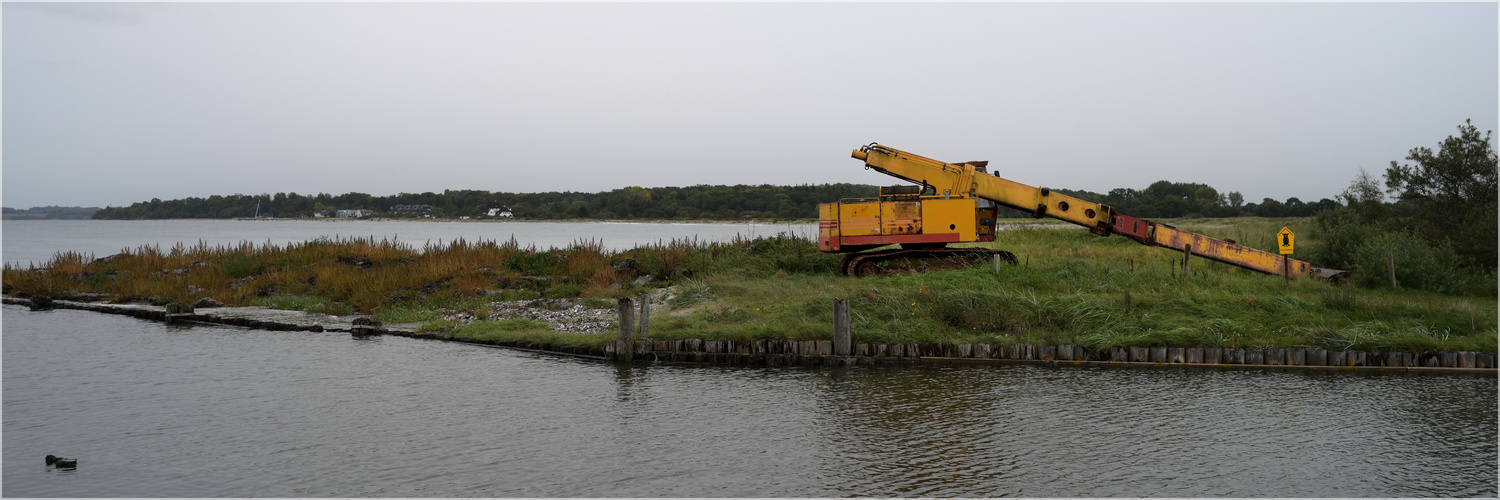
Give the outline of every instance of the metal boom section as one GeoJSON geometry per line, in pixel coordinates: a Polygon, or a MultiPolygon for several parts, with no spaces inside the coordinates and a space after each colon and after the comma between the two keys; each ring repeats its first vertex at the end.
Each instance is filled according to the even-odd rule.
{"type": "Polygon", "coordinates": [[[1034,217],[1049,217],[1086,227],[1093,233],[1103,236],[1118,234],[1146,245],[1182,250],[1204,258],[1264,273],[1291,277],[1314,276],[1329,278],[1343,273],[1343,271],[1313,267],[1307,262],[1239,245],[1235,243],[1177,229],[1169,225],[1116,213],[1112,207],[1053,192],[1047,188],[1037,188],[979,171],[969,164],[951,164],[873,143],[852,152],[852,157],[863,161],[866,167],[888,175],[935,188],[937,193],[959,198],[977,197],[990,200],[1000,205],[1028,212],[1034,217]]]}

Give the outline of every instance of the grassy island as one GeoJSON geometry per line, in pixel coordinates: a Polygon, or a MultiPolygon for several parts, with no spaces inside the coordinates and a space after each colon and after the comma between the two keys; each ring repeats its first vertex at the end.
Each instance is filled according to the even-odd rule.
{"type": "MultiPolygon", "coordinates": [[[[995,272],[987,262],[966,269],[854,279],[835,274],[839,256],[819,253],[813,241],[786,234],[726,242],[671,241],[615,252],[586,239],[560,249],[536,249],[510,242],[461,241],[418,248],[399,241],[362,239],[322,240],[286,245],[144,247],[103,258],[64,251],[40,267],[3,268],[4,294],[163,304],[210,298],[231,306],[257,305],[334,314],[368,314],[388,323],[420,323],[422,329],[454,336],[597,346],[614,337],[613,332],[585,333],[549,330],[546,322],[506,316],[510,303],[551,299],[547,307],[614,308],[614,299],[655,292],[664,311],[652,314],[650,334],[653,338],[752,339],[825,339],[831,331],[833,298],[851,299],[855,342],[968,342],[998,344],[1077,344],[1093,349],[1121,346],[1260,348],[1310,346],[1340,349],[1495,352],[1497,345],[1497,300],[1493,294],[1453,295],[1302,279],[1290,281],[1196,258],[1187,276],[1180,269],[1181,252],[1146,247],[1120,237],[1101,238],[1071,226],[1004,222],[994,247],[1013,251],[1023,263],[995,272]]],[[[1274,231],[1302,220],[1244,218],[1173,221],[1179,227],[1274,252],[1274,231]]],[[[1299,247],[1317,244],[1316,234],[1299,234],[1299,247]]]]}

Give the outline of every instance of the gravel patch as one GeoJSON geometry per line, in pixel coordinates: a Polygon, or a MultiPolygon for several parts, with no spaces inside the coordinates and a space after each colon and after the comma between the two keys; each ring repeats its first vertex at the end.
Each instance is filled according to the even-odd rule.
{"type": "MultiPolygon", "coordinates": [[[[492,302],[488,304],[489,320],[506,319],[531,319],[545,322],[550,330],[568,332],[593,333],[615,332],[617,327],[618,314],[611,299],[611,306],[604,308],[592,308],[585,305],[583,299],[562,298],[554,299],[542,298],[530,300],[492,302]]],[[[657,290],[651,294],[652,299],[650,308],[652,313],[667,310],[667,301],[671,295],[671,290],[657,290]]],[[[467,324],[478,320],[473,311],[452,311],[445,317],[457,325],[467,324]]]]}

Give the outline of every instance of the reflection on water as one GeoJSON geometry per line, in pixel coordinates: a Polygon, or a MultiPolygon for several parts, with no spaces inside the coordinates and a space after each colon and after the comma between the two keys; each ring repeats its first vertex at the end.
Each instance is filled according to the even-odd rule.
{"type": "Polygon", "coordinates": [[[4,496],[756,496],[1469,496],[1497,494],[1496,385],[1493,377],[1051,368],[1024,366],[927,368],[859,367],[833,369],[618,365],[468,345],[395,338],[355,341],[344,335],[165,325],[79,311],[34,312],[10,305],[4,308],[4,496]],[[48,469],[40,458],[49,453],[80,458],[76,473],[48,469]]]}

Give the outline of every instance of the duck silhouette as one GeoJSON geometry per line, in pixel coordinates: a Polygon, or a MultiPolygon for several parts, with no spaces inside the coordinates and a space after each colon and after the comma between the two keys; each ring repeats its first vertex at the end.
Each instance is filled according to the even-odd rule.
{"type": "Polygon", "coordinates": [[[48,455],[45,457],[46,465],[60,467],[77,467],[77,460],[73,459],[57,457],[53,455],[48,455]]]}

